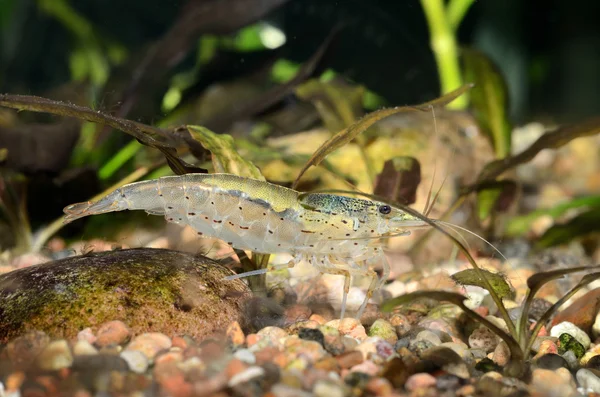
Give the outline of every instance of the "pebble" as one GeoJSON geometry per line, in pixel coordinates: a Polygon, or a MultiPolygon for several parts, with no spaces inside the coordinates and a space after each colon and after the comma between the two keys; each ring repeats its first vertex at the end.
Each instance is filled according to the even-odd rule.
{"type": "Polygon", "coordinates": [[[377,376],[380,371],[380,366],[379,366],[372,361],[370,360],[366,360],[359,364],[354,366],[350,369],[350,372],[357,372],[365,374],[372,376],[377,376]]]}
{"type": "Polygon", "coordinates": [[[7,353],[8,357],[17,368],[26,368],[34,362],[36,358],[46,347],[50,342],[50,338],[44,332],[38,331],[31,331],[16,338],[7,344],[5,351],[7,353]]]}
{"type": "Polygon", "coordinates": [[[130,339],[131,332],[127,326],[121,321],[112,321],[102,324],[96,333],[96,340],[95,344],[100,347],[116,344],[114,345],[120,345],[125,343],[130,339]]]}
{"type": "Polygon", "coordinates": [[[559,368],[552,371],[550,370],[538,368],[532,371],[531,384],[537,392],[543,394],[541,395],[568,397],[575,396],[577,392],[575,383],[571,374],[566,368],[559,368]]]}
{"type": "Polygon", "coordinates": [[[96,337],[90,327],[89,327],[80,331],[77,335],[77,339],[80,340],[84,340],[91,344],[94,344],[96,340],[96,337]]]}
{"type": "Polygon", "coordinates": [[[410,331],[412,327],[407,317],[398,313],[391,316],[389,321],[391,325],[395,328],[397,336],[402,337],[410,331]]]}
{"type": "Polygon", "coordinates": [[[414,391],[431,387],[435,386],[437,382],[435,377],[427,373],[418,373],[410,376],[406,381],[405,388],[409,391],[414,391]]]}
{"type": "Polygon", "coordinates": [[[578,370],[576,374],[576,378],[580,386],[587,392],[600,393],[600,378],[590,369],[583,368],[578,370]]]}
{"type": "Polygon", "coordinates": [[[499,337],[486,327],[480,325],[476,330],[472,332],[468,339],[469,345],[472,348],[477,348],[485,350],[486,353],[492,352],[495,349],[499,342],[499,337]]]}
{"type": "Polygon", "coordinates": [[[559,337],[563,334],[569,334],[579,342],[583,347],[586,350],[590,347],[591,341],[588,335],[581,329],[570,322],[565,321],[553,326],[550,330],[550,335],[554,337],[559,337]]]}
{"type": "Polygon", "coordinates": [[[38,367],[43,370],[53,371],[70,367],[73,362],[73,356],[66,340],[56,340],[49,343],[42,351],[39,355],[36,360],[38,367]]]}
{"type": "Polygon", "coordinates": [[[596,316],[594,322],[592,326],[592,335],[596,338],[598,338],[600,335],[600,311],[596,316]]]}
{"type": "Polygon", "coordinates": [[[318,314],[312,314],[309,318],[309,320],[314,321],[320,325],[324,325],[327,321],[324,317],[318,314]]]}
{"type": "Polygon", "coordinates": [[[236,321],[234,321],[227,327],[226,332],[226,336],[229,342],[235,347],[243,345],[245,342],[245,336],[241,328],[240,324],[236,321]]]}
{"type": "Polygon", "coordinates": [[[341,320],[340,319],[329,321],[324,325],[338,329],[341,335],[347,335],[362,341],[367,338],[366,330],[359,320],[352,318],[345,318],[341,320]]]}
{"type": "Polygon", "coordinates": [[[502,340],[496,347],[494,351],[492,361],[498,365],[503,367],[503,366],[507,365],[510,360],[511,354],[510,350],[507,344],[502,340]]]}
{"type": "Polygon", "coordinates": [[[430,342],[433,346],[437,346],[441,344],[442,342],[439,336],[433,332],[429,330],[425,330],[420,332],[416,335],[415,340],[424,340],[430,342]]]}
{"type": "Polygon", "coordinates": [[[325,347],[325,342],[324,335],[321,330],[317,329],[309,328],[300,328],[298,332],[298,336],[300,339],[318,342],[320,344],[325,347]]]}
{"type": "Polygon", "coordinates": [[[558,354],[558,348],[556,344],[553,340],[548,339],[544,339],[540,344],[538,348],[537,353],[533,358],[534,360],[538,359],[538,358],[548,354],[558,354]]]}
{"type": "Polygon", "coordinates": [[[325,380],[319,380],[315,382],[313,389],[313,395],[317,397],[342,397],[346,396],[346,392],[343,387],[339,384],[333,381],[325,380]]]}
{"type": "Polygon", "coordinates": [[[230,388],[240,384],[245,383],[257,377],[261,377],[265,374],[265,370],[261,367],[257,366],[252,366],[239,373],[230,378],[227,384],[230,388]]]}
{"type": "Polygon", "coordinates": [[[576,371],[580,366],[579,359],[578,359],[573,351],[568,351],[561,356],[566,360],[568,364],[568,368],[573,371],[576,371]]]}
{"type": "Polygon", "coordinates": [[[373,378],[368,381],[365,389],[367,392],[377,396],[390,396],[393,390],[393,387],[389,380],[382,378],[373,378]]]}
{"type": "Polygon", "coordinates": [[[395,327],[389,322],[383,319],[377,319],[372,324],[369,329],[368,336],[372,337],[376,336],[381,338],[394,345],[398,339],[395,327]]]}
{"type": "Polygon", "coordinates": [[[156,354],[162,350],[165,350],[170,348],[172,344],[171,339],[165,335],[161,333],[144,333],[134,338],[129,344],[125,350],[132,350],[139,351],[146,355],[147,358],[151,360],[156,356],[156,354]]]}
{"type": "Polygon", "coordinates": [[[98,350],[91,344],[88,341],[84,340],[79,340],[74,344],[73,348],[73,352],[76,356],[85,355],[93,355],[98,354],[98,350]]]}
{"type": "Polygon", "coordinates": [[[282,339],[287,337],[288,333],[284,330],[278,327],[272,326],[268,326],[257,332],[258,341],[257,344],[261,346],[274,346],[280,348],[282,347],[282,339]]]}
{"type": "Polygon", "coordinates": [[[248,349],[238,349],[234,354],[233,356],[238,359],[250,365],[254,365],[256,362],[256,358],[255,354],[248,349]]]}
{"type": "Polygon", "coordinates": [[[146,355],[140,351],[136,350],[126,350],[120,353],[120,357],[126,362],[130,370],[136,373],[140,374],[145,373],[149,366],[149,361],[146,355]]]}
{"type": "Polygon", "coordinates": [[[445,347],[449,348],[453,350],[464,360],[470,360],[472,357],[471,353],[468,346],[465,344],[461,342],[446,342],[439,345],[441,347],[445,347]]]}
{"type": "Polygon", "coordinates": [[[362,351],[353,350],[342,354],[335,357],[338,362],[339,366],[344,369],[350,368],[363,362],[364,358],[362,351]]]}
{"type": "Polygon", "coordinates": [[[368,360],[370,354],[377,354],[377,343],[383,340],[379,337],[370,337],[360,343],[354,350],[360,352],[363,356],[363,360],[368,360]]]}
{"type": "Polygon", "coordinates": [[[313,363],[323,358],[327,353],[320,343],[313,341],[303,340],[296,336],[290,336],[285,339],[283,352],[287,359],[291,361],[301,356],[311,363],[313,363]]]}
{"type": "Polygon", "coordinates": [[[535,362],[538,367],[544,369],[551,370],[555,370],[559,368],[565,368],[569,365],[567,361],[561,356],[557,354],[550,353],[542,356],[538,358],[535,362]]]}

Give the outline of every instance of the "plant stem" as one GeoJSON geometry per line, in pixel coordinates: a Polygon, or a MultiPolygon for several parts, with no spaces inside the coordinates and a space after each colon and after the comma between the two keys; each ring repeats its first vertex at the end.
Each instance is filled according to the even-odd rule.
{"type": "Polygon", "coordinates": [[[447,19],[451,29],[455,32],[458,28],[468,10],[474,2],[476,0],[450,0],[448,4],[446,9],[446,13],[447,19]]]}
{"type": "MultiPolygon", "coordinates": [[[[448,17],[444,8],[443,0],[420,0],[425,14],[429,28],[430,36],[430,44],[436,60],[439,75],[442,94],[462,86],[462,77],[459,65],[457,47],[453,29],[449,22],[448,17]]],[[[468,98],[463,95],[447,106],[448,108],[455,109],[465,109],[468,103],[468,98]]]]}
{"type": "MultiPolygon", "coordinates": [[[[33,252],[39,252],[50,237],[56,233],[64,226],[63,217],[61,216],[54,221],[39,232],[36,237],[31,250],[33,252]]],[[[91,201],[97,200],[123,185],[133,182],[145,175],[150,170],[146,167],[141,167],[130,174],[118,182],[99,194],[93,197],[91,201]]]]}

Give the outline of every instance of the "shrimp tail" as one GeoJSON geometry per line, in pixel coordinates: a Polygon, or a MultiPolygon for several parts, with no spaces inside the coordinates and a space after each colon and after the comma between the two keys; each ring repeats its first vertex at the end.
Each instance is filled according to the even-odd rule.
{"type": "Polygon", "coordinates": [[[111,194],[95,202],[90,201],[72,204],[64,208],[63,211],[66,214],[63,222],[66,224],[87,216],[92,215],[123,210],[123,209],[119,201],[115,199],[113,194],[111,194]]]}

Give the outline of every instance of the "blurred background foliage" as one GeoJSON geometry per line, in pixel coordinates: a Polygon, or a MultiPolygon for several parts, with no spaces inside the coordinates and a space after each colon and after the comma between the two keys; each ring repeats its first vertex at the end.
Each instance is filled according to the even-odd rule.
{"type": "MultiPolygon", "coordinates": [[[[241,155],[256,163],[268,179],[290,184],[300,167],[326,138],[354,123],[367,112],[388,106],[423,103],[473,81],[477,86],[453,105],[456,111],[469,107],[470,113],[440,113],[437,126],[443,134],[457,128],[462,138],[443,137],[450,159],[454,153],[464,156],[465,164],[453,164],[446,170],[457,186],[475,182],[476,172],[492,159],[502,159],[515,152],[513,127],[537,120],[549,125],[575,122],[598,114],[600,99],[600,33],[596,18],[600,13],[600,3],[592,0],[575,2],[530,0],[479,1],[467,0],[126,0],[0,0],[0,92],[42,96],[88,107],[121,117],[168,129],[181,125],[202,125],[215,132],[233,135],[241,155]],[[488,143],[465,144],[464,137],[472,135],[476,124],[488,138],[488,143]],[[326,131],[308,131],[322,125],[326,131]]],[[[87,199],[112,184],[146,166],[145,178],[171,173],[159,151],[143,150],[139,142],[101,125],[32,113],[19,114],[0,108],[0,148],[8,150],[0,158],[7,165],[0,188],[8,224],[28,226],[13,235],[12,243],[32,245],[27,235],[57,218],[66,204],[87,199]],[[29,181],[26,200],[18,181],[10,173],[25,174],[29,181]]],[[[376,126],[355,139],[356,146],[330,156],[319,176],[329,187],[339,178],[370,191],[386,160],[418,158],[434,134],[431,113],[376,126]],[[394,128],[406,128],[412,131],[401,143],[395,139],[394,128]]],[[[522,204],[519,212],[540,211],[511,221],[507,228],[510,236],[526,233],[538,215],[563,214],[574,207],[597,208],[597,199],[582,188],[569,192],[574,204],[552,201],[539,210],[539,202],[522,204]]],[[[505,182],[480,190],[476,213],[482,222],[515,200],[515,184],[505,182]]],[[[200,166],[210,165],[208,154],[200,145],[190,143],[184,135],[173,135],[194,156],[187,159],[200,166]]],[[[421,166],[432,168],[439,153],[420,158],[421,166]]],[[[302,188],[315,188],[314,169],[302,188]]],[[[442,202],[449,207],[459,195],[455,195],[442,202]]],[[[82,234],[75,226],[70,235],[82,234]]]]}

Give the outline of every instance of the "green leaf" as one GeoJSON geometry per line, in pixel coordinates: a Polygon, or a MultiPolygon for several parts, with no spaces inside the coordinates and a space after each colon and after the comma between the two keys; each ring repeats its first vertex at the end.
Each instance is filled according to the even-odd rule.
{"type": "Polygon", "coordinates": [[[255,179],[266,180],[259,170],[253,163],[242,158],[237,151],[233,138],[229,135],[225,134],[216,134],[204,127],[188,125],[186,127],[194,140],[198,141],[203,147],[212,153],[212,161],[215,173],[228,173],[255,179]]]}
{"type": "Polygon", "coordinates": [[[517,236],[527,232],[530,228],[532,223],[541,216],[549,216],[555,219],[561,216],[571,209],[589,209],[593,207],[600,207],[600,196],[588,196],[586,197],[577,198],[568,202],[559,204],[551,208],[536,210],[524,215],[511,218],[508,222],[505,234],[511,237],[517,236]]]}
{"type": "Polygon", "coordinates": [[[383,119],[399,113],[419,111],[430,111],[431,107],[445,106],[470,89],[473,85],[465,85],[460,88],[434,100],[415,106],[405,106],[379,110],[368,114],[358,121],[335,135],[320,146],[301,170],[294,182],[293,187],[297,186],[299,181],[303,175],[311,166],[315,166],[319,164],[332,152],[338,149],[348,143],[377,122],[383,119]]]}
{"type": "MultiPolygon", "coordinates": [[[[479,270],[484,273],[489,283],[496,293],[501,299],[514,299],[515,295],[514,289],[503,275],[483,269],[479,270]]],[[[486,289],[488,289],[486,284],[475,269],[467,269],[450,276],[457,283],[463,285],[468,285],[480,287],[486,289]]]]}
{"type": "Polygon", "coordinates": [[[566,223],[553,226],[547,230],[537,242],[536,241],[535,247],[541,249],[567,243],[576,238],[600,231],[600,207],[595,207],[590,210],[580,214],[566,223]]]}
{"type": "Polygon", "coordinates": [[[497,158],[503,158],[510,155],[511,143],[511,133],[512,129],[507,115],[508,99],[506,84],[498,69],[486,55],[473,49],[463,49],[462,54],[465,72],[465,80],[475,83],[475,87],[470,92],[471,105],[480,125],[488,134],[493,142],[497,158]]]}

